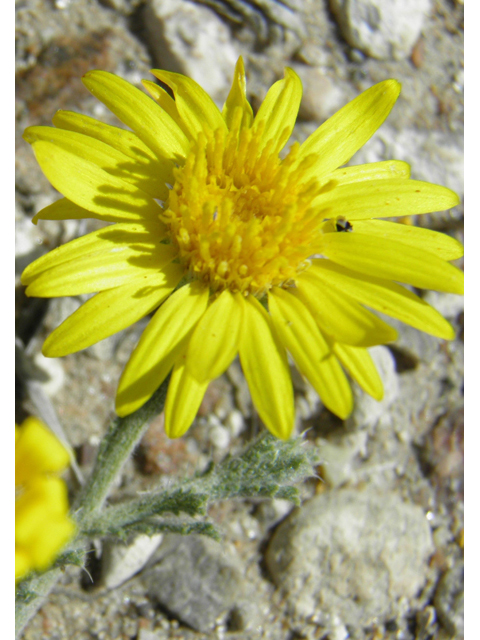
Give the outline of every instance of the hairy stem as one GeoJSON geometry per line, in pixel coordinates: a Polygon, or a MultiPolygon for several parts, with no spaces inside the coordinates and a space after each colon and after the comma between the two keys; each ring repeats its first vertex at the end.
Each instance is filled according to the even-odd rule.
{"type": "Polygon", "coordinates": [[[159,388],[148,402],[135,412],[123,418],[116,417],[101,444],[93,472],[73,505],[74,517],[79,525],[85,526],[93,515],[102,508],[112,486],[130,455],[146,431],[151,420],[163,410],[168,386],[168,378],[159,388]]]}

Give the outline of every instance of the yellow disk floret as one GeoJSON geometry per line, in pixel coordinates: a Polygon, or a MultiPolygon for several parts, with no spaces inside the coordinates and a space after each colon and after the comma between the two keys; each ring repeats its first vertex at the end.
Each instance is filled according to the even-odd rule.
{"type": "Polygon", "coordinates": [[[262,126],[256,129],[235,127],[229,132],[223,129],[200,134],[194,142],[184,165],[174,171],[175,182],[165,211],[161,218],[169,227],[181,259],[193,277],[207,283],[213,292],[226,289],[260,297],[271,288],[288,282],[304,269],[319,233],[318,222],[312,220],[310,205],[314,194],[319,192],[315,179],[304,185],[301,180],[305,164],[309,162],[298,163],[298,145],[294,145],[283,162],[277,155],[286,142],[283,135],[277,141],[271,140],[259,151],[263,130],[262,126]]]}

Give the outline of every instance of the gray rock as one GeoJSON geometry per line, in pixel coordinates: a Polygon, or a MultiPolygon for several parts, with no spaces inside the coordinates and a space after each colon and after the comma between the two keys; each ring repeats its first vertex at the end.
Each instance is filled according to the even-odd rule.
{"type": "Polygon", "coordinates": [[[21,206],[16,201],[15,206],[15,270],[16,274],[20,275],[24,268],[32,261],[40,256],[43,252],[41,246],[44,238],[40,230],[36,226],[31,223],[31,219],[24,214],[21,206]]]}
{"type": "Polygon", "coordinates": [[[140,535],[135,538],[129,545],[107,541],[104,543],[102,556],[102,576],[101,580],[103,585],[110,589],[118,587],[142,569],[161,542],[163,538],[163,534],[157,534],[152,536],[140,535]]]}
{"type": "Polygon", "coordinates": [[[48,313],[45,319],[45,325],[48,332],[52,331],[60,325],[65,320],[76,311],[87,298],[87,296],[78,296],[74,297],[69,297],[53,298],[49,305],[48,313]]]}
{"type": "Polygon", "coordinates": [[[168,640],[168,634],[169,636],[168,630],[156,630],[154,631],[143,628],[140,628],[138,636],[138,640],[168,640]]]}
{"type": "Polygon", "coordinates": [[[463,564],[458,564],[443,575],[438,585],[434,598],[434,603],[441,623],[448,632],[455,635],[455,637],[463,637],[464,629],[464,569],[463,564]]]}
{"type": "Polygon", "coordinates": [[[155,57],[155,63],[161,68],[181,73],[193,79],[200,84],[211,97],[220,104],[225,100],[232,80],[234,67],[239,54],[233,42],[228,27],[211,9],[191,2],[179,2],[175,0],[148,0],[144,16],[149,42],[155,57]]]}
{"type": "Polygon", "coordinates": [[[404,372],[400,377],[400,395],[398,400],[391,408],[392,425],[398,438],[404,443],[413,442],[418,445],[422,443],[424,437],[443,415],[458,412],[463,406],[463,343],[456,341],[437,344],[438,351],[434,354],[429,362],[420,362],[415,369],[404,372]]]}
{"type": "Polygon", "coordinates": [[[41,352],[37,352],[33,358],[34,363],[45,375],[46,379],[38,382],[47,396],[54,399],[65,383],[65,373],[63,368],[58,359],[44,357],[41,352]]]}
{"type": "Polygon", "coordinates": [[[207,632],[225,623],[227,619],[234,620],[238,630],[254,627],[258,624],[259,612],[253,595],[248,596],[248,585],[244,575],[245,571],[239,558],[231,549],[208,538],[194,535],[184,536],[168,535],[155,556],[159,559],[153,567],[144,573],[143,579],[150,597],[158,602],[181,621],[200,632],[207,632]]]}
{"type": "Polygon", "coordinates": [[[332,487],[338,487],[353,479],[358,472],[358,456],[365,457],[368,435],[365,430],[360,430],[353,433],[349,433],[342,438],[339,444],[333,443],[325,439],[317,438],[316,443],[319,447],[319,451],[321,459],[321,477],[332,487]]]}
{"type": "Polygon", "coordinates": [[[420,363],[429,364],[436,357],[441,341],[436,337],[418,330],[410,325],[406,325],[394,318],[389,318],[388,322],[398,330],[398,339],[390,345],[395,355],[397,362],[397,370],[401,373],[407,370],[414,370],[420,363]]]}
{"type": "Polygon", "coordinates": [[[370,624],[376,619],[376,624],[389,619],[400,609],[400,600],[413,599],[425,583],[428,569],[427,561],[433,550],[431,532],[423,511],[413,504],[404,503],[395,492],[382,493],[370,488],[362,492],[357,490],[333,490],[315,497],[296,510],[278,527],[269,545],[266,556],[267,566],[275,583],[285,594],[288,602],[295,615],[303,619],[314,616],[317,623],[328,629],[344,624],[355,629],[370,624]]]}
{"type": "Polygon", "coordinates": [[[235,396],[236,404],[244,417],[249,418],[252,413],[252,403],[249,389],[238,360],[236,359],[230,366],[227,371],[226,374],[235,389],[235,396]]]}
{"type": "MultiPolygon", "coordinates": [[[[95,62],[110,65],[110,51],[104,51],[110,48],[110,41],[102,41],[101,36],[109,31],[108,39],[117,39],[117,54],[120,61],[123,54],[126,58],[134,52],[137,62],[144,62],[145,56],[138,42],[128,34],[122,17],[103,7],[100,3],[89,0],[57,0],[57,3],[40,0],[28,0],[28,2],[17,2],[15,7],[16,13],[16,35],[15,60],[16,71],[24,71],[34,66],[41,57],[40,65],[55,66],[55,62],[59,61],[62,68],[62,75],[66,76],[66,67],[73,52],[72,48],[79,47],[94,32],[97,36],[97,44],[103,44],[104,49],[101,53],[102,59],[95,62]],[[48,53],[47,49],[52,43],[56,44],[57,50],[48,53]]],[[[84,43],[76,54],[87,59],[92,52],[84,43]]],[[[124,0],[123,4],[133,4],[135,0],[124,0]]],[[[88,42],[93,50],[96,50],[95,43],[88,42]]],[[[45,78],[43,82],[47,83],[49,79],[45,78]]]]}
{"type": "Polygon", "coordinates": [[[330,5],[337,19],[343,35],[350,45],[377,59],[392,59],[400,60],[408,56],[419,36],[423,25],[424,19],[431,6],[430,0],[330,0],[330,5]]]}
{"type": "Polygon", "coordinates": [[[262,530],[265,532],[269,529],[271,529],[281,521],[294,509],[294,505],[289,501],[281,499],[273,499],[261,502],[260,502],[255,512],[255,516],[257,519],[262,530]]]}
{"type": "Polygon", "coordinates": [[[367,394],[356,385],[353,387],[355,398],[354,410],[348,421],[353,425],[355,429],[373,427],[386,412],[399,395],[399,382],[394,359],[389,349],[384,346],[377,346],[368,350],[375,364],[383,383],[384,391],[384,398],[379,402],[367,394]]]}
{"type": "Polygon", "coordinates": [[[208,427],[209,440],[213,447],[220,450],[228,449],[231,442],[231,436],[228,430],[215,415],[209,415],[206,420],[208,427]]]}
{"type": "Polygon", "coordinates": [[[303,88],[303,94],[298,117],[304,120],[312,120],[318,122],[322,122],[332,115],[345,104],[348,102],[348,98],[342,89],[342,85],[336,82],[324,72],[321,68],[296,63],[288,65],[299,75],[302,82],[303,88]]]}
{"type": "Polygon", "coordinates": [[[244,431],[246,426],[244,418],[241,412],[237,409],[233,409],[227,414],[225,421],[225,425],[228,429],[232,437],[237,437],[244,431]]]}
{"type": "Polygon", "coordinates": [[[422,610],[417,611],[415,618],[416,626],[415,631],[416,637],[415,635],[416,640],[427,640],[430,638],[438,637],[434,634],[438,632],[438,626],[436,623],[436,613],[434,607],[428,605],[422,610]]]}
{"type": "Polygon", "coordinates": [[[431,305],[440,312],[442,316],[451,321],[455,321],[459,314],[464,311],[464,297],[459,295],[433,291],[427,291],[423,297],[424,301],[431,305]]]}
{"type": "Polygon", "coordinates": [[[107,6],[124,15],[131,15],[144,0],[103,0],[103,3],[107,6]]]}

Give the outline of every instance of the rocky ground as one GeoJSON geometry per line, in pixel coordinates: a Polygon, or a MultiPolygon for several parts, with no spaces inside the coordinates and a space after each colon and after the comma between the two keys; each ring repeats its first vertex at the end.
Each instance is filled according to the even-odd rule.
{"type": "MultiPolygon", "coordinates": [[[[344,423],[330,414],[299,376],[295,377],[298,429],[320,451],[319,477],[301,487],[303,506],[298,509],[281,501],[238,501],[217,505],[209,514],[225,534],[222,544],[199,537],[169,536],[136,540],[128,547],[107,543],[93,547],[88,572],[71,568],[24,633],[25,640],[155,640],[272,639],[446,639],[463,637],[463,300],[454,295],[427,293],[425,297],[453,323],[458,337],[448,344],[401,325],[397,344],[372,350],[385,382],[385,398],[379,404],[357,390],[354,414],[344,423]]],[[[354,159],[353,163],[395,158],[410,162],[413,177],[447,185],[463,196],[463,0],[136,0],[16,0],[17,33],[16,281],[18,369],[17,421],[28,413],[39,414],[65,432],[77,455],[80,473],[87,474],[113,411],[113,400],[119,375],[146,321],[84,351],[59,360],[46,360],[40,352],[45,336],[81,303],[81,299],[27,300],[18,279],[23,268],[36,257],[62,243],[95,228],[95,222],[31,223],[33,214],[59,197],[41,172],[21,134],[27,125],[49,124],[56,109],[73,109],[113,123],[113,116],[84,89],[79,78],[91,68],[108,69],[138,85],[153,67],[182,72],[200,82],[221,106],[227,94],[236,58],[242,54],[246,63],[249,96],[255,109],[287,64],[303,78],[304,96],[295,137],[302,140],[343,104],[376,82],[392,76],[402,82],[402,94],[388,121],[354,159]]],[[[182,477],[240,449],[259,429],[239,365],[235,362],[226,374],[211,385],[194,426],[181,440],[169,441],[163,433],[161,416],[153,423],[115,492],[118,498],[182,477]]],[[[462,238],[463,207],[448,212],[420,217],[415,222],[462,238]]]]}

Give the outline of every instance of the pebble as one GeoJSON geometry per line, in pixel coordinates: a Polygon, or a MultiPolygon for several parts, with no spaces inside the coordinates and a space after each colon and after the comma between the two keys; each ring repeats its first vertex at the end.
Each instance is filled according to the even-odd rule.
{"type": "MultiPolygon", "coordinates": [[[[15,61],[16,71],[25,71],[38,64],[36,76],[31,78],[31,83],[45,94],[46,102],[50,105],[50,99],[54,94],[59,109],[58,87],[64,88],[81,72],[83,63],[86,71],[93,63],[98,67],[113,66],[127,59],[135,60],[138,65],[146,62],[143,46],[129,33],[123,18],[105,7],[101,3],[85,0],[63,1],[63,7],[58,7],[52,2],[40,0],[16,3],[16,48],[15,61]]],[[[75,88],[80,89],[81,83],[79,78],[75,88]]],[[[123,0],[127,3],[136,0],[123,0]]],[[[28,88],[31,93],[33,87],[28,88]]]]}
{"type": "Polygon", "coordinates": [[[64,368],[58,359],[45,357],[41,352],[37,352],[32,359],[34,363],[45,375],[44,379],[39,381],[44,392],[51,398],[55,398],[57,394],[64,385],[66,378],[64,368]]]}
{"type": "Polygon", "coordinates": [[[303,94],[298,116],[299,120],[322,122],[331,116],[347,102],[348,98],[341,84],[332,80],[320,67],[313,67],[308,65],[295,63],[289,66],[297,73],[302,82],[303,90],[303,94]]]}
{"type": "Polygon", "coordinates": [[[207,7],[189,2],[178,2],[178,0],[148,0],[145,12],[145,26],[157,67],[181,73],[195,80],[221,106],[226,98],[232,80],[234,68],[239,54],[232,40],[230,30],[214,11],[207,7]]]}
{"type": "Polygon", "coordinates": [[[102,0],[102,3],[124,15],[131,15],[137,8],[141,4],[143,0],[102,0]]]}
{"type": "Polygon", "coordinates": [[[266,564],[275,584],[285,595],[294,614],[302,618],[308,618],[314,615],[326,629],[342,624],[356,628],[389,620],[398,613],[402,599],[414,598],[426,581],[429,557],[434,550],[430,528],[424,513],[418,506],[403,502],[396,492],[383,492],[370,487],[364,490],[332,490],[314,497],[297,509],[276,529],[266,553],[266,564]]]}
{"type": "Polygon", "coordinates": [[[420,35],[425,18],[431,8],[431,0],[330,0],[331,9],[336,17],[345,40],[353,47],[374,58],[401,60],[409,56],[420,35]]]}
{"type": "Polygon", "coordinates": [[[368,350],[375,364],[383,383],[384,391],[384,395],[382,401],[377,401],[362,390],[355,384],[353,388],[355,400],[353,413],[349,419],[349,423],[355,426],[355,429],[364,429],[373,427],[383,415],[387,413],[389,408],[399,395],[399,382],[394,359],[389,349],[384,346],[377,346],[368,350]]]}
{"type": "Polygon", "coordinates": [[[454,321],[460,313],[464,311],[464,297],[459,295],[432,291],[427,291],[423,297],[424,301],[432,306],[439,311],[440,314],[450,321],[454,321]]]}
{"type": "Polygon", "coordinates": [[[227,416],[225,420],[225,425],[229,430],[232,437],[235,438],[239,436],[245,429],[245,421],[241,412],[237,409],[233,409],[227,416]]]}
{"type": "Polygon", "coordinates": [[[255,512],[256,517],[262,530],[266,531],[276,525],[288,515],[292,511],[294,507],[291,501],[280,499],[271,499],[271,500],[260,502],[255,512]]]}
{"type": "Polygon", "coordinates": [[[167,631],[162,630],[158,630],[158,629],[154,631],[143,628],[140,628],[138,636],[138,640],[167,640],[169,635],[167,631]]]}
{"type": "Polygon", "coordinates": [[[184,536],[176,535],[168,535],[158,550],[156,556],[157,563],[143,574],[143,580],[150,597],[170,612],[179,620],[197,631],[206,632],[213,630],[217,625],[224,623],[233,616],[241,628],[256,627],[259,615],[253,594],[248,594],[248,583],[245,577],[245,569],[233,548],[224,542],[220,544],[209,538],[195,535],[184,536]]]}
{"type": "Polygon", "coordinates": [[[227,377],[235,389],[235,402],[242,415],[245,418],[249,418],[252,413],[252,403],[249,388],[239,363],[236,359],[228,369],[226,373],[227,377]]]}
{"type": "Polygon", "coordinates": [[[215,447],[219,449],[226,449],[230,446],[231,436],[229,430],[224,426],[220,422],[215,416],[211,415],[207,417],[207,421],[209,428],[208,433],[211,444],[215,447]]]}
{"type": "Polygon", "coordinates": [[[315,441],[318,446],[321,463],[321,476],[323,480],[333,487],[338,487],[353,479],[357,473],[356,462],[359,456],[365,456],[368,436],[366,430],[360,430],[356,432],[348,434],[342,438],[340,444],[335,444],[320,438],[315,441]]]}
{"type": "Polygon", "coordinates": [[[446,630],[457,637],[463,637],[464,629],[464,569],[463,564],[458,564],[446,572],[440,580],[434,598],[434,604],[438,614],[440,621],[446,630]]]}
{"type": "Polygon", "coordinates": [[[39,257],[44,251],[42,248],[43,236],[37,227],[31,223],[31,219],[23,214],[22,207],[16,202],[15,211],[15,271],[19,276],[27,265],[35,259],[39,257]]]}
{"type": "Polygon", "coordinates": [[[150,537],[145,535],[139,535],[128,545],[109,541],[105,541],[103,546],[102,561],[102,576],[101,581],[104,586],[109,589],[114,589],[122,584],[138,572],[144,567],[148,560],[160,544],[163,538],[163,534],[155,534],[150,537]]]}
{"type": "Polygon", "coordinates": [[[48,332],[52,331],[60,325],[64,320],[75,312],[81,305],[85,301],[81,295],[77,297],[69,297],[53,298],[50,303],[48,312],[45,319],[45,325],[48,332]]]}

